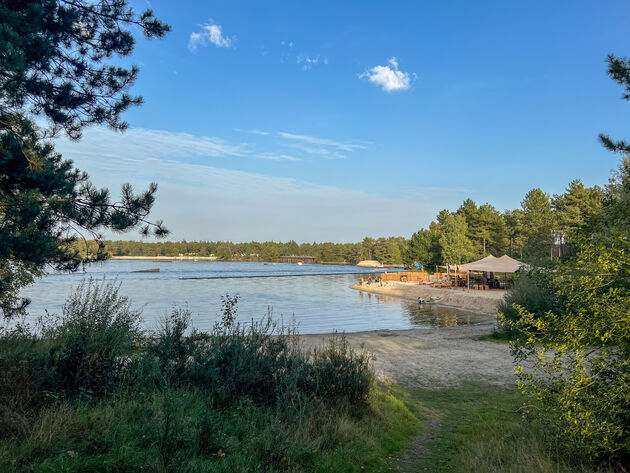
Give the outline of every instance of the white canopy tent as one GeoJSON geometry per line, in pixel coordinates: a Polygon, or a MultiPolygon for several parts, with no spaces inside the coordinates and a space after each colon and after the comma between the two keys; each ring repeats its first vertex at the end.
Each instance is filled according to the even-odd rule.
{"type": "Polygon", "coordinates": [[[465,264],[459,266],[459,269],[466,271],[478,271],[504,273],[514,273],[522,269],[527,269],[528,265],[512,258],[506,255],[502,255],[499,259],[491,255],[480,260],[465,264]]]}
{"type": "Polygon", "coordinates": [[[522,269],[528,269],[529,266],[506,255],[497,258],[492,255],[490,255],[477,261],[457,266],[458,270],[466,271],[468,276],[467,286],[470,290],[470,271],[494,273],[514,273],[522,269]]]}

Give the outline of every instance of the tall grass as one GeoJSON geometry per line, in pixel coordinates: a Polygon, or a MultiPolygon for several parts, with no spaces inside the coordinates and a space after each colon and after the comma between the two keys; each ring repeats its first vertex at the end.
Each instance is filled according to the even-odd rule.
{"type": "Polygon", "coordinates": [[[115,283],[98,284],[89,280],[72,294],[59,316],[45,318],[38,330],[19,328],[3,331],[0,337],[0,471],[275,471],[328,471],[332,468],[358,472],[361,465],[385,465],[384,458],[414,432],[417,420],[400,402],[376,389],[367,354],[353,350],[342,335],[334,336],[329,345],[310,352],[302,348],[295,330],[276,324],[270,315],[245,325],[237,321],[238,298],[225,296],[222,320],[208,333],[194,330],[187,308],[174,308],[151,334],[140,331],[140,313],[132,308],[115,283]]]}

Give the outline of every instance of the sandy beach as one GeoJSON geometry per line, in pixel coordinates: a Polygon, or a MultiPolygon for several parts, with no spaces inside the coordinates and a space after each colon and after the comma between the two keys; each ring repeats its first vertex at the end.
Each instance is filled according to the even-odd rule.
{"type": "MultiPolygon", "coordinates": [[[[514,367],[508,345],[480,339],[492,332],[496,326],[497,305],[503,296],[504,291],[469,291],[434,288],[411,283],[389,282],[387,286],[373,285],[352,285],[353,289],[371,293],[402,298],[417,301],[418,296],[427,300],[432,297],[439,297],[439,304],[487,314],[487,321],[477,324],[429,329],[389,330],[368,331],[346,334],[347,339],[352,347],[374,354],[373,366],[379,379],[424,388],[438,388],[456,385],[466,381],[479,381],[502,386],[515,386],[514,367]]],[[[327,343],[331,335],[302,335],[301,339],[305,346],[310,348],[327,343]]]]}
{"type": "MultiPolygon", "coordinates": [[[[417,329],[394,331],[387,330],[352,333],[346,335],[348,341],[355,349],[364,350],[374,355],[372,364],[378,379],[386,382],[391,381],[406,385],[427,388],[436,388],[452,386],[468,381],[480,381],[501,386],[515,386],[514,367],[507,344],[481,340],[480,337],[490,334],[494,328],[494,323],[428,329],[417,329]]],[[[302,335],[301,339],[305,347],[310,348],[327,343],[331,335],[302,335]]]]}
{"type": "Polygon", "coordinates": [[[352,289],[378,294],[397,297],[415,301],[420,297],[429,300],[432,296],[440,299],[434,303],[441,305],[455,307],[474,311],[496,316],[498,304],[505,292],[500,290],[493,290],[483,291],[477,290],[465,291],[461,289],[448,289],[436,288],[420,285],[416,283],[392,282],[388,282],[381,286],[379,284],[363,285],[356,284],[351,286],[352,289]]]}

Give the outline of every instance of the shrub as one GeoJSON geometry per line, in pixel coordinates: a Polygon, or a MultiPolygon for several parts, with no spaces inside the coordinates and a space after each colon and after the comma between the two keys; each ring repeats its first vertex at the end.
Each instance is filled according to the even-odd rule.
{"type": "Polygon", "coordinates": [[[628,270],[630,266],[630,253],[605,243],[598,243],[589,236],[577,242],[577,254],[559,265],[554,275],[563,303],[561,312],[533,313],[526,304],[518,306],[519,318],[504,321],[517,335],[511,347],[518,363],[519,387],[535,401],[536,409],[555,429],[566,448],[587,458],[626,464],[630,461],[630,334],[630,287],[628,283],[628,270]]]}
{"type": "Polygon", "coordinates": [[[314,392],[320,397],[330,399],[344,399],[353,404],[366,403],[373,380],[373,376],[369,364],[371,356],[365,353],[357,352],[350,347],[344,335],[335,334],[327,346],[314,350],[312,357],[313,369],[313,374],[315,381],[315,387],[314,392]]]}
{"type": "Polygon", "coordinates": [[[73,396],[79,394],[100,395],[110,391],[124,374],[124,368],[142,334],[140,329],[141,315],[140,311],[132,309],[128,298],[119,294],[120,283],[106,282],[99,284],[91,279],[78,286],[63,307],[61,316],[53,318],[45,324],[42,334],[42,338],[52,344],[49,356],[50,367],[54,373],[54,385],[49,388],[73,396]]]}
{"type": "Polygon", "coordinates": [[[514,322],[520,318],[518,306],[526,307],[531,313],[541,316],[550,311],[558,314],[562,312],[563,302],[563,296],[559,294],[553,279],[553,272],[548,269],[536,269],[529,271],[521,271],[516,275],[513,287],[508,290],[497,308],[500,315],[500,325],[507,333],[511,337],[516,335],[507,321],[514,322]]]}
{"type": "Polygon", "coordinates": [[[41,374],[46,372],[46,349],[31,333],[28,327],[18,326],[10,329],[6,327],[0,329],[0,437],[24,430],[27,424],[26,414],[37,401],[38,388],[41,384],[41,374]]]}
{"type": "Polygon", "coordinates": [[[369,356],[354,351],[343,336],[336,335],[326,347],[309,352],[301,349],[294,328],[280,325],[274,321],[270,312],[259,321],[243,324],[236,320],[238,298],[227,295],[223,298],[223,313],[221,321],[217,322],[210,333],[197,332],[190,327],[190,315],[187,310],[175,309],[164,319],[158,331],[148,344],[147,352],[158,365],[160,376],[158,383],[166,381],[169,386],[192,387],[211,391],[216,402],[225,404],[242,397],[263,405],[291,405],[307,399],[320,398],[331,400],[344,400],[356,405],[366,400],[371,387],[372,375],[369,366],[369,356]]]}
{"type": "Polygon", "coordinates": [[[191,323],[191,315],[188,308],[175,308],[161,319],[157,333],[149,341],[147,345],[147,353],[157,361],[162,378],[157,381],[178,384],[183,384],[187,375],[187,362],[194,349],[191,338],[186,336],[191,323]]]}

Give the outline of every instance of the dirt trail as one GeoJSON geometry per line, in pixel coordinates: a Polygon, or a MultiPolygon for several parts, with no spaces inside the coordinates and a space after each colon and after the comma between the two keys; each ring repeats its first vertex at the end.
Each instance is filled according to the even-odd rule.
{"type": "MultiPolygon", "coordinates": [[[[433,389],[454,386],[466,381],[484,382],[500,386],[513,387],[516,383],[514,368],[507,344],[482,340],[478,339],[493,332],[496,323],[490,321],[482,324],[430,329],[417,329],[394,331],[377,331],[353,333],[346,335],[351,347],[367,351],[375,355],[373,363],[377,378],[386,382],[392,381],[402,385],[433,389]]],[[[440,436],[441,426],[439,414],[427,410],[421,431],[400,455],[392,459],[397,468],[401,473],[418,471],[418,465],[428,454],[428,445],[440,436]]],[[[301,340],[307,348],[327,343],[331,335],[302,335],[301,340]]]]}
{"type": "MultiPolygon", "coordinates": [[[[468,380],[481,381],[495,385],[508,386],[515,386],[514,368],[508,345],[486,341],[480,341],[479,337],[489,334],[493,331],[494,323],[490,322],[484,324],[428,329],[417,329],[393,331],[388,330],[353,333],[346,335],[351,347],[365,350],[375,355],[373,366],[379,379],[422,388],[438,388],[456,385],[468,380]]],[[[331,335],[302,335],[302,342],[308,347],[324,344],[331,335]]]]}

